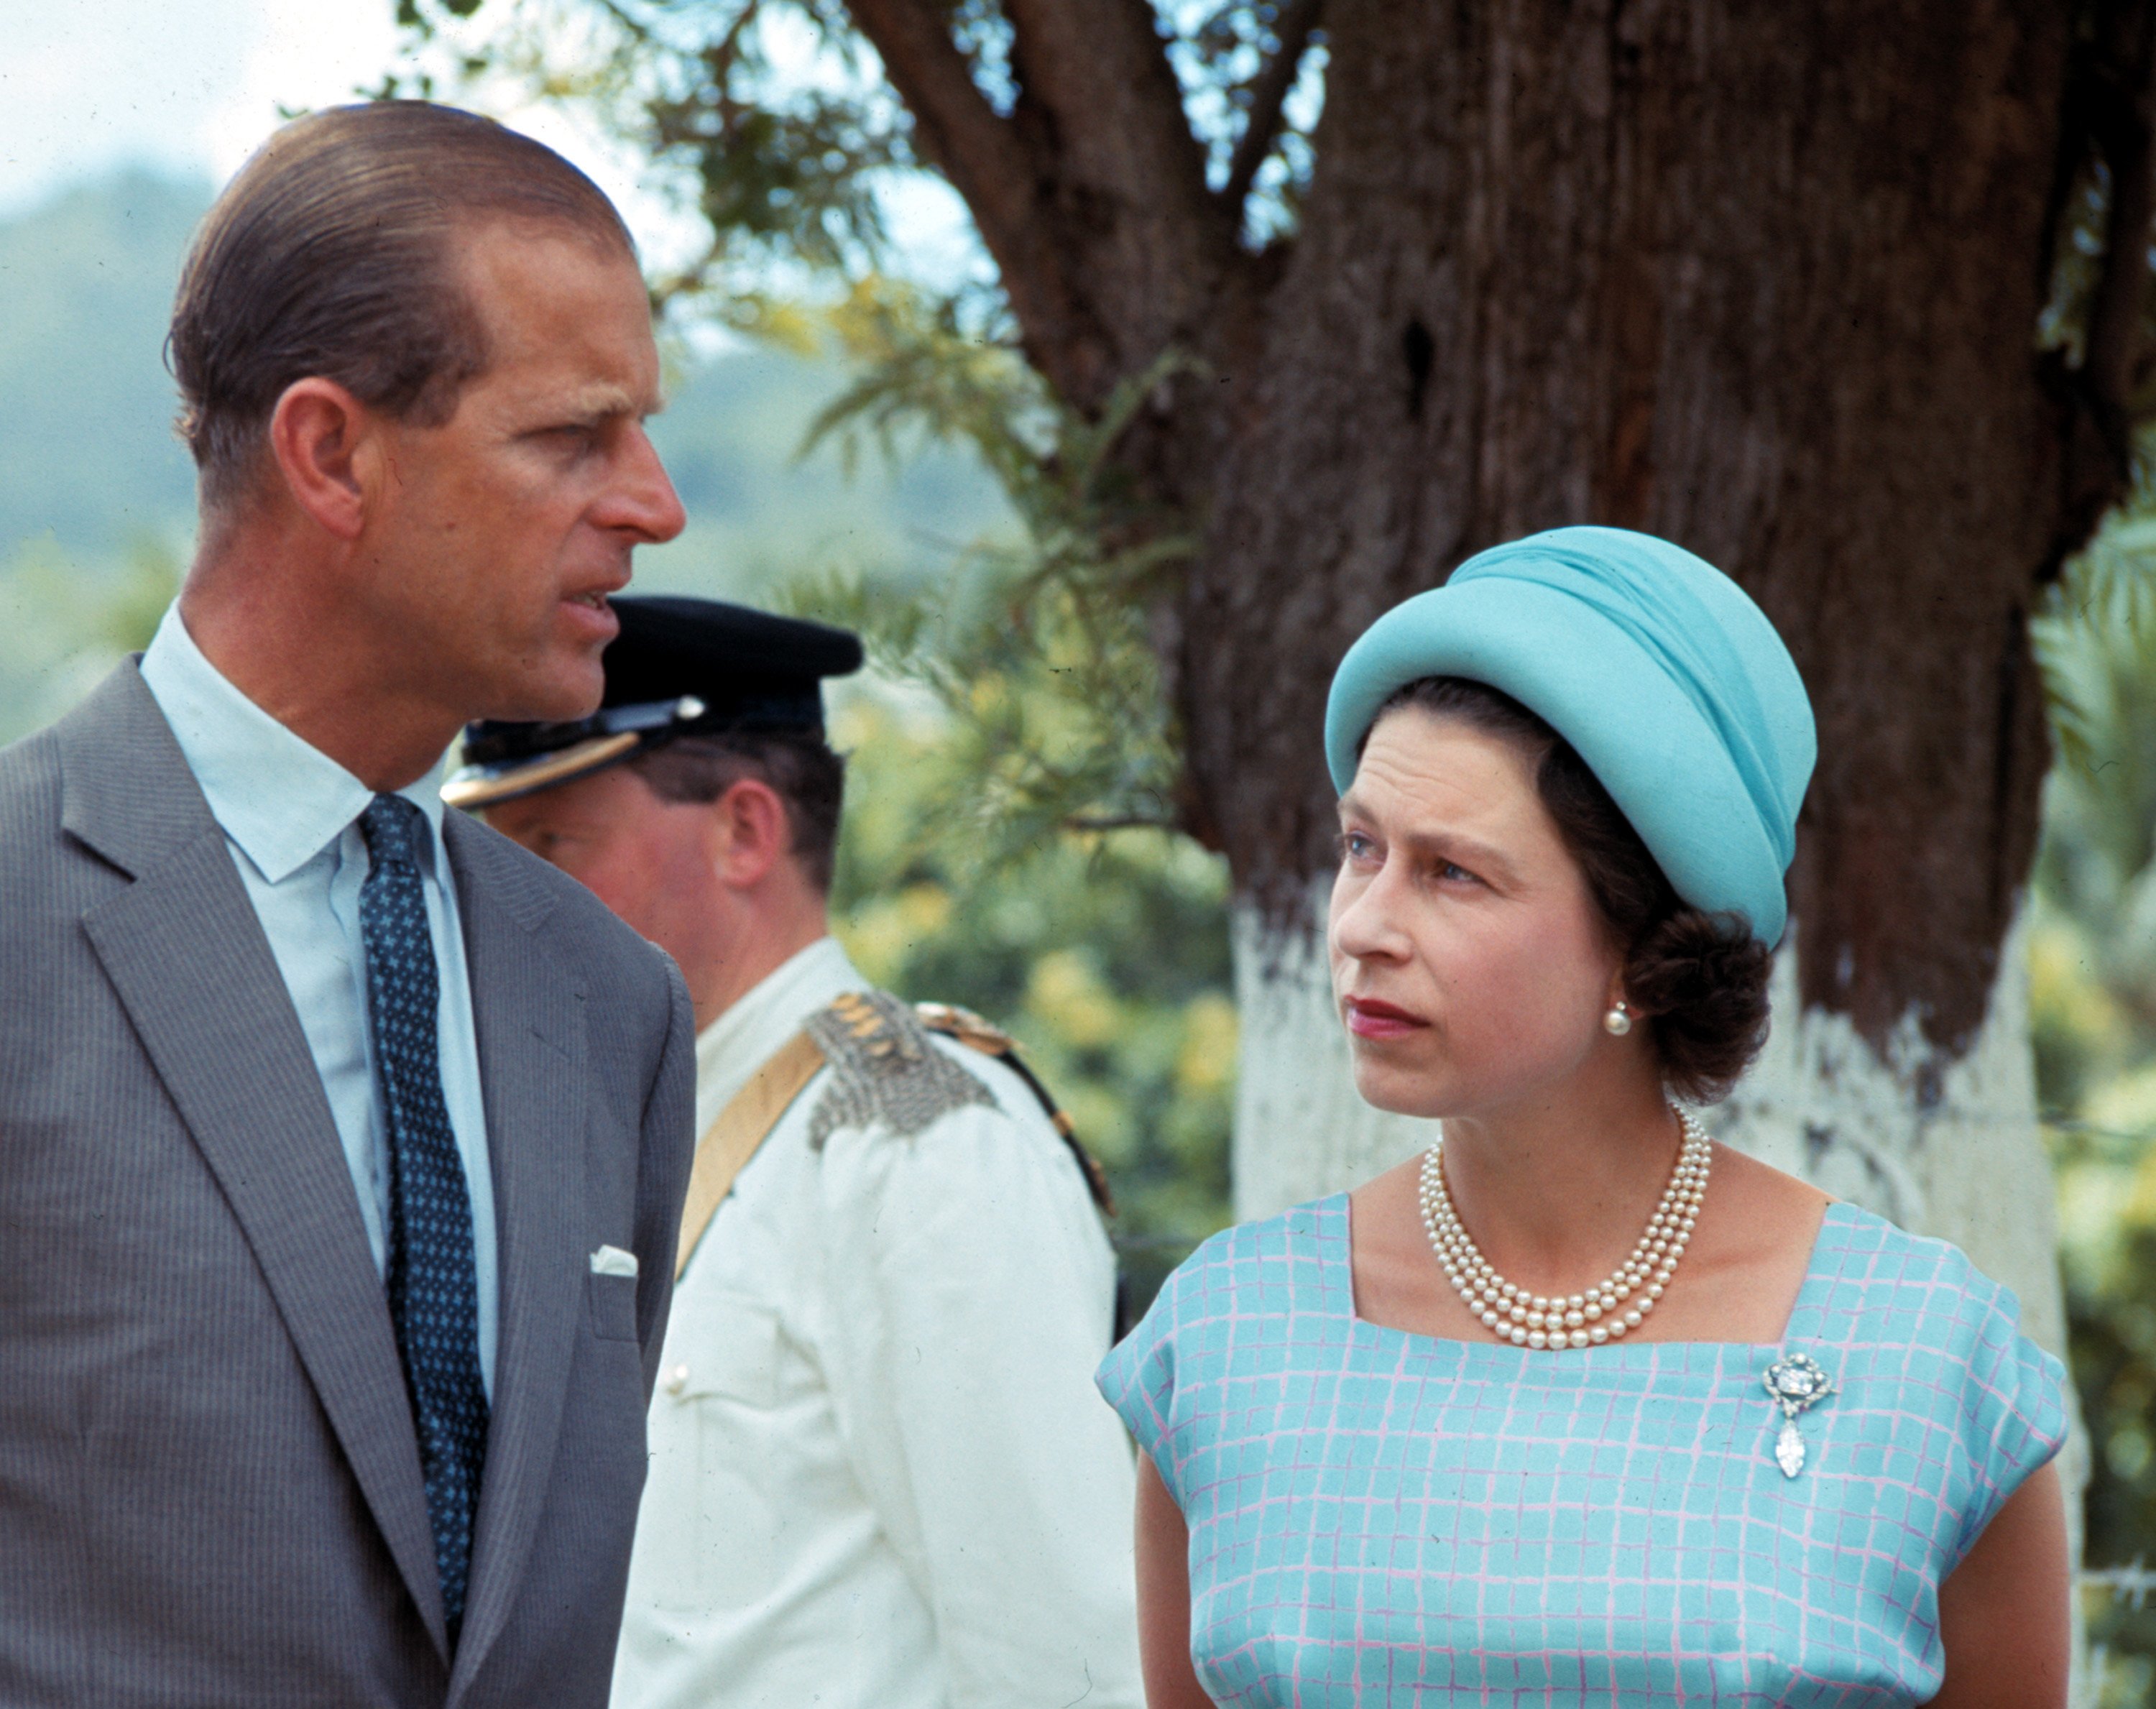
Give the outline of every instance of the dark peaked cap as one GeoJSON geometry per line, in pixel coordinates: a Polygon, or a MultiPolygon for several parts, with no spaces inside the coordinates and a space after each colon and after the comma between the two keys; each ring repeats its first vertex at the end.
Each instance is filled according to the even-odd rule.
{"type": "Polygon", "coordinates": [[[550,788],[629,758],[682,736],[824,731],[821,680],[853,673],[864,662],[860,640],[850,631],[713,600],[670,596],[639,596],[612,599],[621,631],[603,654],[604,685],[600,710],[588,719],[548,723],[482,721],[465,727],[463,767],[444,783],[441,793],[449,805],[473,809],[550,788]]]}

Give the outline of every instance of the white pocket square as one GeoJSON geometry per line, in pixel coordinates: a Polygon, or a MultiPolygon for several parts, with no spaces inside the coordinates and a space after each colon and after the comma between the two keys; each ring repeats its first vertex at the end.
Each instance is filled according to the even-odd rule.
{"type": "Polygon", "coordinates": [[[639,1273],[639,1260],[635,1254],[610,1245],[602,1245],[590,1254],[590,1270],[595,1275],[635,1277],[639,1273]]]}

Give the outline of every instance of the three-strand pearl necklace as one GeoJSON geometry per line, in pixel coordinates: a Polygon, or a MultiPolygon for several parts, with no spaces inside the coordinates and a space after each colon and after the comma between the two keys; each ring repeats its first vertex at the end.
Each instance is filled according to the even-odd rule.
{"type": "Polygon", "coordinates": [[[1580,1293],[1554,1296],[1533,1294],[1502,1278],[1486,1260],[1461,1224],[1444,1181],[1441,1140],[1430,1147],[1422,1163],[1419,1194],[1422,1217],[1431,1245],[1446,1275],[1469,1309],[1498,1339],[1534,1349],[1582,1348],[1619,1340],[1638,1328],[1665,1291],[1696,1225],[1707,1179],[1712,1147],[1690,1111],[1674,1108],[1683,1135],[1681,1150],[1669,1183],[1632,1255],[1608,1280],[1580,1293]]]}

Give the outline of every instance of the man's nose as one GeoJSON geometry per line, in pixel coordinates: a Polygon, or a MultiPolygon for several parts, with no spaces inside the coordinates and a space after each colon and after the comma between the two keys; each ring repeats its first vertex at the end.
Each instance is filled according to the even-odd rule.
{"type": "Polygon", "coordinates": [[[685,511],[654,444],[640,423],[629,426],[621,466],[599,520],[606,526],[633,531],[647,543],[661,544],[679,536],[685,524],[685,511]]]}

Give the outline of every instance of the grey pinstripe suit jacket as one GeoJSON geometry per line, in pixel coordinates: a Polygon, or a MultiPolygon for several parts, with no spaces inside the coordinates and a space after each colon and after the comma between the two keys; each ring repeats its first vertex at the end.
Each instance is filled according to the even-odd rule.
{"type": "Polygon", "coordinates": [[[448,1655],[415,1437],[386,1304],[331,1113],[296,1016],[223,837],[131,661],[62,722],[0,753],[0,1703],[10,1709],[240,1709],[240,1706],[601,1706],[606,1698],[645,1456],[644,1419],[670,1299],[672,1247],[692,1148],[693,1019],[677,973],[578,885],[479,825],[451,813],[448,844],[465,923],[501,1234],[501,1316],[493,1413],[465,1627],[448,1655]],[[637,1252],[639,1278],[592,1275],[588,1255],[603,1242],[637,1252]]]}

